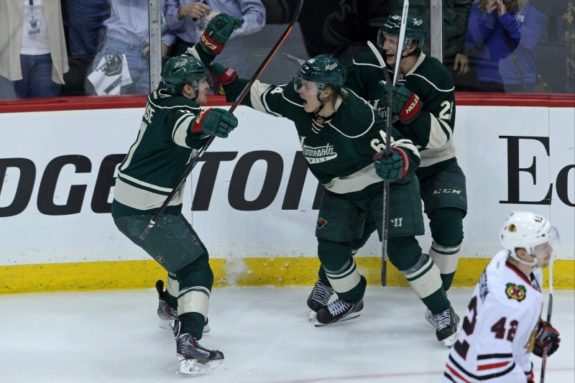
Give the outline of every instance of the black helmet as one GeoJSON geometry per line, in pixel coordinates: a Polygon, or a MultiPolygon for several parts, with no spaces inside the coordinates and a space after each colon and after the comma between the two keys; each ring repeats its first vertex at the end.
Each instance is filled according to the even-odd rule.
{"type": "Polygon", "coordinates": [[[167,91],[172,94],[179,94],[185,84],[190,84],[197,95],[199,92],[199,81],[208,76],[208,71],[204,64],[199,60],[192,56],[185,55],[181,55],[170,58],[163,67],[161,75],[161,81],[167,91]]]}

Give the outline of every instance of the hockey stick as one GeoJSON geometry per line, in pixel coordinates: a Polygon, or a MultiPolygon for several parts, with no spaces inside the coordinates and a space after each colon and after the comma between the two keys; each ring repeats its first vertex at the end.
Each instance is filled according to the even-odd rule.
{"type": "MultiPolygon", "coordinates": [[[[393,80],[391,84],[384,59],[383,58],[376,47],[369,40],[367,43],[370,49],[371,49],[384,72],[387,94],[387,120],[386,131],[385,154],[389,155],[390,150],[392,119],[392,88],[396,86],[398,80],[405,36],[409,4],[409,0],[404,0],[402,9],[402,13],[399,37],[396,53],[396,59],[393,80]]],[[[390,182],[384,181],[383,195],[382,230],[382,256],[381,279],[381,286],[387,286],[387,263],[388,255],[387,251],[389,227],[389,196],[390,182]]]]}
{"type": "MultiPolygon", "coordinates": [[[[387,242],[389,223],[388,224],[389,206],[389,190],[390,184],[388,181],[384,181],[383,195],[382,228],[382,250],[381,281],[382,286],[387,286],[387,261],[388,257],[387,250],[387,242]]],[[[385,151],[387,155],[390,149],[388,143],[390,139],[392,122],[391,115],[391,106],[392,88],[390,85],[390,80],[385,61],[376,46],[371,41],[367,41],[367,45],[373,53],[384,73],[385,81],[384,85],[380,80],[380,86],[382,85],[386,87],[387,95],[387,104],[386,111],[387,117],[386,124],[386,146],[385,151]]]]}
{"type": "MultiPolygon", "coordinates": [[[[553,301],[553,258],[551,255],[549,266],[549,294],[547,312],[547,321],[549,324],[551,320],[553,301]]],[[[540,383],[544,383],[545,373],[548,356],[547,354],[548,350],[548,346],[545,346],[542,352],[541,372],[540,379],[540,383]]]]}
{"type": "MultiPolygon", "coordinates": [[[[297,8],[293,15],[293,17],[288,26],[274,46],[269,52],[246,85],[228,110],[232,114],[249,92],[251,87],[255,81],[259,78],[261,74],[267,67],[287,39],[299,17],[303,6],[304,0],[298,0],[297,8]]],[[[158,210],[150,220],[147,226],[140,236],[143,241],[154,227],[158,219],[163,213],[172,199],[185,183],[188,177],[199,160],[213,141],[216,136],[210,136],[204,143],[201,148],[194,153],[190,161],[176,187],[172,190],[158,210]]]]}

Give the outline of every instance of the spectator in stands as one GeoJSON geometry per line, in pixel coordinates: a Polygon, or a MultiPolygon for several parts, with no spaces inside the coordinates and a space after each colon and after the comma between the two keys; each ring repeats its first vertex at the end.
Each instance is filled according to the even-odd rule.
{"type": "Polygon", "coordinates": [[[103,22],[110,17],[110,5],[108,0],[62,0],[62,3],[67,44],[69,55],[69,63],[70,69],[65,77],[66,83],[61,94],[68,96],[85,94],[85,83],[87,72],[93,61],[98,50],[102,44],[105,31],[103,22]]]}
{"type": "Polygon", "coordinates": [[[519,10],[519,0],[476,0],[472,6],[469,19],[466,39],[470,48],[477,50],[477,60],[476,64],[477,86],[477,91],[493,91],[500,92],[504,91],[503,80],[499,70],[499,64],[501,60],[512,55],[521,40],[520,24],[516,16],[519,10]]]}
{"type": "Polygon", "coordinates": [[[529,0],[518,0],[519,9],[515,14],[515,18],[519,26],[520,40],[518,47],[514,50],[512,54],[502,59],[499,63],[499,70],[504,86],[505,92],[542,92],[547,91],[545,82],[538,72],[537,67],[534,49],[547,29],[548,20],[547,16],[530,4],[529,0]]]}
{"type": "Polygon", "coordinates": [[[166,21],[168,29],[177,36],[172,53],[176,55],[183,53],[189,47],[194,45],[210,19],[219,13],[224,13],[236,17],[241,17],[244,21],[242,26],[234,31],[226,47],[218,57],[218,61],[227,67],[232,67],[242,76],[250,76],[252,71],[246,58],[246,48],[247,44],[245,36],[258,32],[264,27],[266,19],[266,12],[265,8],[260,0],[166,0],[166,21]]]}
{"type": "Polygon", "coordinates": [[[53,97],[59,95],[64,81],[64,75],[68,70],[68,60],[63,23],[61,6],[59,1],[45,1],[31,0],[24,2],[20,0],[5,0],[0,2],[0,75],[13,83],[16,95],[21,98],[36,97],[53,97]]]}
{"type": "MultiPolygon", "coordinates": [[[[149,33],[148,0],[111,0],[111,15],[104,23],[106,30],[103,46],[97,54],[92,65],[92,72],[87,79],[92,83],[95,93],[99,95],[134,94],[147,94],[149,90],[149,33]]],[[[172,37],[167,32],[162,35],[162,52],[164,57],[167,53],[167,47],[173,42],[172,37]]]]}

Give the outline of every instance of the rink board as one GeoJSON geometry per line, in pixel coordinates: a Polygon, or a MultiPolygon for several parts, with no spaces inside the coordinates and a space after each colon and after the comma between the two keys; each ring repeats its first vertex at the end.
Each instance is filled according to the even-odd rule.
{"type": "MultiPolygon", "coordinates": [[[[0,292],[146,287],[163,273],[147,256],[119,233],[108,212],[115,168],[136,136],[143,109],[136,108],[15,113],[0,113],[0,292]]],[[[317,215],[316,182],[303,164],[296,133],[288,120],[275,118],[241,107],[236,111],[241,124],[227,140],[216,139],[204,161],[199,163],[186,190],[186,214],[209,249],[220,285],[291,285],[308,284],[314,280],[317,267],[314,226],[317,215]]],[[[499,227],[507,214],[514,210],[531,210],[549,217],[561,233],[562,241],[558,249],[554,280],[555,288],[574,289],[575,175],[575,111],[573,107],[461,106],[457,108],[456,143],[459,161],[466,174],[470,210],[464,224],[465,238],[455,285],[472,285],[489,258],[499,247],[497,240],[499,227]]],[[[373,235],[357,260],[373,285],[379,282],[380,244],[373,235]]],[[[390,267],[389,285],[404,285],[403,277],[390,267]]],[[[428,235],[421,237],[422,248],[428,249],[430,241],[428,235]]]]}

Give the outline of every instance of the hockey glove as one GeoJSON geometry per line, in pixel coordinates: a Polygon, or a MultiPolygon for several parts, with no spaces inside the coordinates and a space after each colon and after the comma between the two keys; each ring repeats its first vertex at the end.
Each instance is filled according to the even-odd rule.
{"type": "Polygon", "coordinates": [[[406,153],[402,150],[398,148],[392,148],[387,155],[385,151],[376,153],[373,158],[375,168],[377,175],[385,181],[393,182],[405,176],[407,173],[409,166],[409,161],[406,153]]]}
{"type": "Polygon", "coordinates": [[[191,131],[195,134],[200,134],[200,138],[205,138],[209,136],[214,136],[222,138],[227,138],[229,134],[238,124],[238,120],[234,115],[223,109],[213,108],[201,112],[194,121],[191,131]]]}
{"type": "Polygon", "coordinates": [[[212,72],[221,85],[228,85],[238,78],[238,74],[234,69],[225,67],[221,64],[218,63],[214,63],[209,67],[211,74],[212,72]]]}
{"type": "Polygon", "coordinates": [[[214,56],[220,53],[234,30],[243,24],[243,19],[238,17],[231,16],[224,13],[220,13],[211,19],[205,30],[200,37],[199,42],[200,46],[205,52],[214,56]]]}
{"type": "Polygon", "coordinates": [[[558,348],[560,343],[560,339],[559,332],[548,322],[540,319],[536,329],[535,341],[533,353],[541,358],[543,354],[543,350],[547,347],[546,352],[547,356],[552,355],[558,348]]]}
{"type": "Polygon", "coordinates": [[[411,92],[406,86],[395,86],[392,90],[392,111],[393,115],[399,115],[399,119],[402,124],[409,124],[416,118],[417,118],[421,110],[422,104],[420,97],[416,94],[411,92]]]}

